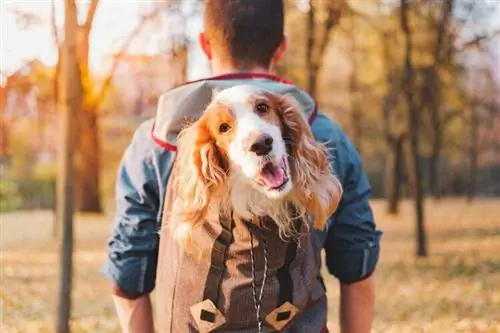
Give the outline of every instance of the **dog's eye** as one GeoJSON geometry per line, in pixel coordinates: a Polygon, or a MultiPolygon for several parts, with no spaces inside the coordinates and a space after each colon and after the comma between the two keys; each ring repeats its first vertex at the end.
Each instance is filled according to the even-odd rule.
{"type": "Polygon", "coordinates": [[[222,123],[219,128],[220,133],[224,133],[228,132],[231,128],[227,123],[222,123]]]}
{"type": "Polygon", "coordinates": [[[260,103],[256,105],[256,111],[260,114],[264,114],[268,112],[269,108],[268,104],[260,103]]]}

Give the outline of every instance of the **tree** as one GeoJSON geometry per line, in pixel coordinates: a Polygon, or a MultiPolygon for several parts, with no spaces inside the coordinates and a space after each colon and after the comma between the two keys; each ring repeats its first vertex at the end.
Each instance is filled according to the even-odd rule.
{"type": "MultiPolygon", "coordinates": [[[[76,188],[77,210],[85,212],[102,212],[102,207],[100,197],[100,157],[101,148],[99,139],[100,135],[98,119],[98,112],[100,104],[111,86],[113,75],[117,67],[120,56],[124,54],[132,42],[142,29],[145,24],[157,17],[160,11],[159,5],[141,18],[138,24],[125,40],[101,86],[94,84],[90,71],[89,62],[89,54],[90,36],[100,0],[91,0],[85,19],[82,24],[77,24],[77,59],[81,72],[81,80],[83,87],[83,100],[80,110],[77,114],[79,130],[76,158],[77,162],[77,176],[78,184],[76,188]]],[[[56,44],[60,45],[55,19],[54,2],[52,3],[52,25],[54,40],[56,44]]],[[[59,52],[58,65],[62,60],[64,53],[59,52]]]]}
{"type": "Polygon", "coordinates": [[[350,46],[352,54],[352,70],[349,78],[350,112],[352,135],[352,142],[362,157],[362,149],[363,117],[359,104],[360,94],[360,85],[358,81],[359,72],[358,65],[358,54],[360,51],[357,40],[355,16],[351,14],[349,18],[350,22],[350,28],[349,37],[351,45],[350,46]]]}
{"type": "Polygon", "coordinates": [[[470,132],[469,135],[469,146],[468,150],[469,156],[469,173],[467,191],[467,199],[470,203],[474,200],[476,192],[477,174],[478,165],[479,145],[479,121],[478,116],[479,106],[477,101],[473,96],[473,100],[469,108],[469,116],[470,114],[469,123],[470,132]]]}
{"type": "Polygon", "coordinates": [[[317,98],[317,87],[319,72],[322,66],[325,51],[330,42],[333,28],[339,24],[342,11],[347,5],[345,0],[333,0],[325,2],[309,0],[309,9],[307,13],[306,63],[307,83],[307,90],[313,98],[317,98]],[[318,38],[317,30],[318,24],[316,17],[320,5],[325,5],[327,8],[320,8],[326,11],[326,18],[322,27],[322,34],[321,38],[318,38]]]}
{"type": "Polygon", "coordinates": [[[496,85],[489,68],[472,68],[469,76],[470,80],[469,88],[470,100],[467,117],[468,134],[467,138],[468,142],[467,148],[468,162],[467,192],[466,194],[468,202],[472,202],[475,198],[478,187],[478,176],[480,157],[491,148],[491,143],[495,143],[495,135],[498,139],[498,131],[495,126],[495,114],[499,108],[494,99],[497,92],[496,85]]]}
{"type": "Polygon", "coordinates": [[[82,88],[79,64],[76,56],[78,23],[77,18],[77,10],[75,0],[65,0],[64,5],[65,18],[64,29],[63,57],[62,69],[60,102],[63,120],[63,138],[60,142],[60,153],[57,188],[57,208],[56,217],[63,229],[60,251],[60,284],[57,315],[58,315],[56,333],[68,333],[71,310],[72,266],[73,240],[74,181],[74,168],[73,147],[76,137],[75,115],[79,112],[82,102],[82,88]]]}
{"type": "Polygon", "coordinates": [[[412,58],[413,44],[413,37],[409,22],[409,0],[401,0],[401,28],[405,36],[404,59],[404,70],[403,89],[406,100],[408,113],[407,117],[410,147],[411,162],[409,166],[410,181],[412,185],[416,218],[417,256],[427,256],[427,248],[426,235],[424,223],[424,216],[423,195],[421,167],[419,127],[420,123],[419,110],[415,96],[415,86],[416,75],[412,58]]]}
{"type": "Polygon", "coordinates": [[[77,194],[78,210],[85,212],[102,212],[99,187],[100,152],[99,129],[98,125],[97,108],[99,102],[93,100],[93,95],[92,82],[89,65],[89,49],[90,35],[99,0],[91,0],[84,24],[79,25],[78,46],[78,60],[80,65],[83,85],[84,94],[83,103],[80,111],[78,117],[79,130],[77,156],[78,183],[77,190],[77,194]]]}
{"type": "Polygon", "coordinates": [[[404,153],[404,145],[407,135],[403,122],[404,118],[401,111],[400,102],[402,79],[402,72],[399,63],[399,59],[392,54],[391,46],[397,45],[397,31],[391,28],[382,31],[381,41],[382,49],[382,61],[385,74],[385,78],[386,92],[382,99],[383,130],[385,139],[389,152],[389,162],[387,165],[388,179],[387,194],[388,202],[387,210],[389,214],[398,214],[401,195],[401,186],[403,173],[404,153]]]}
{"type": "Polygon", "coordinates": [[[442,6],[441,15],[436,27],[436,39],[433,54],[433,62],[424,74],[421,100],[427,103],[427,109],[430,115],[431,125],[433,130],[433,134],[429,167],[429,178],[430,190],[435,198],[440,198],[440,189],[439,164],[445,127],[449,121],[453,118],[454,113],[443,116],[444,112],[443,97],[443,85],[440,76],[444,66],[450,66],[452,54],[449,50],[452,44],[452,39],[448,33],[453,9],[454,0],[445,0],[442,6]]]}
{"type": "MultiPolygon", "coordinates": [[[[287,32],[290,48],[280,71],[315,95],[322,111],[343,127],[360,151],[376,196],[384,194],[388,197],[387,210],[397,214],[399,199],[415,187],[415,179],[419,179],[422,198],[428,190],[438,197],[449,193],[466,194],[466,179],[471,178],[468,168],[470,157],[469,135],[474,126],[470,127],[469,93],[460,87],[461,83],[470,81],[466,76],[466,69],[478,62],[491,67],[491,58],[482,60],[468,52],[481,45],[483,56],[491,46],[490,40],[495,36],[494,25],[485,21],[488,4],[471,1],[442,0],[438,1],[408,1],[408,25],[411,30],[411,51],[408,56],[411,67],[411,113],[408,105],[406,59],[406,35],[402,28],[400,2],[377,1],[361,5],[351,1],[309,1],[305,2],[287,1],[287,32]],[[410,130],[410,114],[415,114],[417,119],[419,177],[415,177],[411,137],[414,130],[410,130]],[[328,12],[336,4],[340,5],[337,21],[329,32],[327,43],[323,45],[328,12]],[[464,13],[473,8],[474,18],[464,13]],[[464,21],[471,20],[472,30],[464,21]],[[384,172],[385,167],[386,177],[380,177],[384,172]]],[[[489,163],[491,152],[483,153],[481,142],[489,116],[484,112],[484,97],[479,97],[476,115],[478,119],[479,153],[477,188],[484,192],[485,175],[479,170],[492,167],[483,163],[489,163]]]]}

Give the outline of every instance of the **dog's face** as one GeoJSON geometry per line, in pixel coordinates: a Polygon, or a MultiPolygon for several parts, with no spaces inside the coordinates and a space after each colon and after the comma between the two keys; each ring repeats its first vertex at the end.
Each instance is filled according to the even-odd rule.
{"type": "Polygon", "coordinates": [[[326,148],[315,139],[299,104],[292,96],[275,94],[251,85],[239,85],[217,93],[200,118],[181,132],[178,142],[178,173],[174,181],[176,200],[172,215],[183,223],[196,225],[202,222],[210,208],[232,210],[247,219],[250,215],[271,216],[285,233],[293,229],[293,223],[288,211],[289,204],[298,208],[302,214],[313,215],[317,228],[322,228],[337,206],[342,190],[339,182],[332,172],[326,148]]]}
{"type": "Polygon", "coordinates": [[[282,121],[282,115],[283,101],[276,96],[251,86],[237,86],[223,91],[216,95],[200,120],[198,128],[204,138],[212,142],[218,151],[219,163],[224,165],[233,182],[246,182],[271,199],[281,198],[288,194],[292,188],[291,172],[283,133],[284,125],[282,121]]]}

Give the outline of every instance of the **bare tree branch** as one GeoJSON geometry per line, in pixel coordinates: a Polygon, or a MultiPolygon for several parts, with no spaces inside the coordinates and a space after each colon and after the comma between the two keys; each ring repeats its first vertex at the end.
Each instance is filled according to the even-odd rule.
{"type": "Polygon", "coordinates": [[[59,78],[61,70],[62,47],[58,29],[56,21],[56,11],[55,0],[51,0],[51,27],[53,40],[55,48],[58,50],[57,55],[58,56],[56,64],[55,71],[53,78],[53,82],[54,100],[57,108],[59,101],[59,78]]]}
{"type": "Polygon", "coordinates": [[[55,0],[52,0],[51,3],[51,25],[53,40],[56,47],[57,48],[59,49],[60,45],[60,39],[58,30],[56,22],[56,15],[55,0]]]}
{"type": "Polygon", "coordinates": [[[104,81],[99,91],[93,101],[92,107],[97,108],[105,96],[109,89],[111,85],[114,73],[118,66],[120,58],[126,53],[133,40],[138,36],[142,29],[145,24],[153,20],[159,15],[160,11],[157,7],[150,12],[142,17],[137,25],[127,38],[123,44],[119,52],[114,55],[113,62],[110,69],[108,73],[105,77],[104,81]]]}
{"type": "Polygon", "coordinates": [[[331,38],[333,27],[337,25],[339,22],[342,10],[346,5],[345,1],[341,0],[342,1],[331,1],[328,7],[327,19],[325,23],[325,28],[324,26],[325,31],[324,35],[320,42],[319,47],[319,55],[322,57],[327,46],[331,38]]]}
{"type": "Polygon", "coordinates": [[[463,52],[472,48],[479,46],[479,44],[483,41],[492,39],[500,36],[500,29],[498,29],[489,34],[477,36],[466,42],[456,49],[456,52],[463,52]]]}
{"type": "Polygon", "coordinates": [[[41,17],[37,14],[15,8],[13,9],[8,9],[8,11],[12,13],[15,17],[16,23],[17,26],[23,29],[28,29],[43,24],[43,21],[41,17]]]}
{"type": "Polygon", "coordinates": [[[338,25],[342,11],[346,6],[345,0],[333,0],[328,4],[327,11],[327,16],[323,30],[323,35],[319,42],[315,51],[314,43],[316,35],[315,9],[312,0],[309,1],[310,7],[308,14],[308,29],[307,52],[308,80],[308,92],[314,97],[316,97],[317,78],[318,72],[322,65],[325,51],[327,46],[329,45],[332,33],[334,27],[338,25]]]}
{"type": "Polygon", "coordinates": [[[362,20],[363,22],[367,24],[367,26],[375,31],[378,31],[377,23],[376,20],[369,15],[365,13],[363,13],[355,9],[351,6],[350,5],[346,5],[344,9],[346,13],[346,14],[351,15],[362,20]]]}
{"type": "Polygon", "coordinates": [[[414,207],[416,213],[417,249],[417,256],[422,257],[427,256],[427,244],[424,220],[423,189],[422,180],[420,148],[420,121],[419,108],[415,99],[415,81],[416,73],[412,57],[414,46],[413,32],[410,28],[409,16],[410,8],[410,0],[401,0],[401,29],[404,33],[405,38],[404,61],[404,71],[403,90],[406,98],[408,115],[407,120],[407,125],[409,134],[410,152],[409,175],[410,183],[413,187],[414,207]]]}
{"type": "Polygon", "coordinates": [[[314,1],[310,0],[309,3],[310,8],[307,14],[307,33],[306,56],[306,62],[308,73],[307,90],[314,98],[315,96],[316,79],[314,70],[315,62],[313,56],[314,52],[315,28],[316,27],[315,20],[315,9],[313,6],[313,2],[314,1]]]}
{"type": "Polygon", "coordinates": [[[92,25],[94,21],[95,14],[99,3],[99,0],[92,0],[89,6],[89,7],[84,25],[84,28],[89,31],[91,30],[92,25]]]}

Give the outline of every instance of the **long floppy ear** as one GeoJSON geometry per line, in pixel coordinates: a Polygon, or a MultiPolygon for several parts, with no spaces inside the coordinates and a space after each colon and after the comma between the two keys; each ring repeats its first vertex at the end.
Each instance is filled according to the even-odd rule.
{"type": "Polygon", "coordinates": [[[225,182],[228,168],[227,158],[217,146],[214,140],[210,136],[209,132],[202,124],[198,124],[196,131],[198,135],[195,141],[192,153],[193,167],[195,168],[198,179],[201,182],[209,189],[222,185],[225,182]]]}
{"type": "Polygon", "coordinates": [[[342,187],[337,177],[333,174],[331,162],[329,159],[329,153],[326,146],[316,140],[299,103],[292,95],[287,94],[281,97],[281,105],[280,114],[282,125],[283,136],[287,144],[292,174],[292,179],[298,200],[305,206],[306,212],[314,217],[314,226],[319,229],[323,229],[331,215],[334,213],[338,206],[342,192],[342,187]]]}
{"type": "Polygon", "coordinates": [[[217,147],[205,124],[205,118],[202,118],[182,131],[178,140],[178,150],[175,173],[173,178],[175,195],[175,202],[172,208],[171,217],[176,229],[174,233],[176,239],[182,242],[188,241],[190,231],[195,227],[203,223],[207,215],[211,200],[226,184],[227,160],[217,147]]]}

